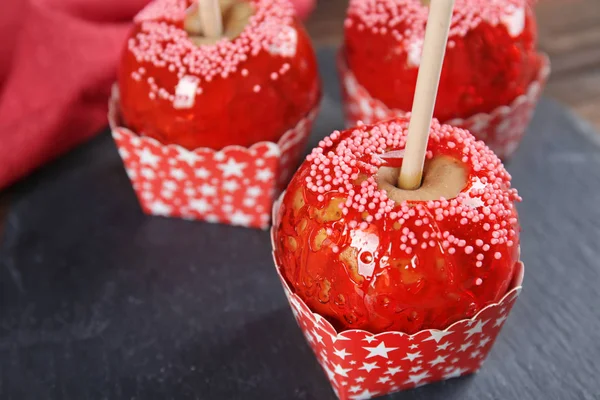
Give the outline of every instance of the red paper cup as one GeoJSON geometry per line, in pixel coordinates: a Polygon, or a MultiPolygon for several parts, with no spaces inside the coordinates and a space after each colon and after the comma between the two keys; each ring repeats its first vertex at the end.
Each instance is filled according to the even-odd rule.
{"type": "Polygon", "coordinates": [[[259,142],[248,148],[237,146],[228,146],[218,151],[210,148],[198,148],[192,151],[178,145],[165,145],[152,138],[141,136],[122,126],[119,109],[119,92],[115,84],[109,104],[109,123],[121,157],[143,211],[147,214],[197,220],[266,229],[269,224],[273,201],[284,188],[291,177],[306,146],[318,107],[305,116],[296,126],[285,133],[278,142],[259,142]]]}
{"type": "MultiPolygon", "coordinates": [[[[444,330],[429,329],[410,335],[395,331],[374,334],[361,330],[347,330],[339,333],[326,319],[315,313],[293,292],[286,282],[274,257],[276,267],[294,316],[299,326],[322,367],[339,399],[366,399],[420,386],[430,383],[470,374],[476,371],[481,367],[515,302],[521,290],[525,266],[519,261],[515,276],[506,295],[496,304],[489,305],[472,318],[456,322],[444,330]]],[[[273,217],[276,221],[280,200],[275,203],[273,217]]],[[[271,237],[274,242],[274,228],[271,237]]]]}
{"type": "MultiPolygon", "coordinates": [[[[484,141],[501,159],[505,160],[509,158],[517,148],[525,133],[550,72],[550,64],[547,56],[542,54],[542,62],[536,78],[529,86],[526,93],[518,97],[510,104],[501,106],[488,113],[479,113],[465,119],[455,119],[440,122],[466,129],[479,139],[484,141]]],[[[361,86],[347,65],[341,53],[338,58],[338,68],[340,75],[347,127],[356,126],[359,121],[370,124],[400,116],[406,115],[408,111],[391,109],[378,99],[372,97],[365,88],[361,86]]]]}

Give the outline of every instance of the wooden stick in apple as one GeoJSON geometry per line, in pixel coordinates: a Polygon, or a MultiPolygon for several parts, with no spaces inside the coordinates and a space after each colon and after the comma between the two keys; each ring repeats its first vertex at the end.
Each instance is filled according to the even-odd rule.
{"type": "Polygon", "coordinates": [[[222,15],[219,0],[198,0],[198,10],[204,36],[210,38],[217,38],[222,36],[223,32],[222,15]]]}
{"type": "Polygon", "coordinates": [[[420,66],[418,74],[404,158],[398,181],[398,187],[408,190],[413,190],[419,188],[421,183],[429,133],[441,72],[455,0],[431,0],[420,66]]]}

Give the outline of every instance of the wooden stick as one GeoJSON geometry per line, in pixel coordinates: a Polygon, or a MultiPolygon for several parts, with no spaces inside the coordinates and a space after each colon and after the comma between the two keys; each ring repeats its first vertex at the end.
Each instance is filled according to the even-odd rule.
{"type": "Polygon", "coordinates": [[[222,17],[219,0],[198,0],[198,10],[203,32],[205,37],[212,38],[221,37],[223,32],[222,17]]]}
{"type": "Polygon", "coordinates": [[[431,0],[422,54],[413,103],[405,154],[398,181],[398,187],[407,190],[413,190],[419,188],[421,184],[423,169],[429,134],[447,41],[454,3],[455,0],[431,0]]]}

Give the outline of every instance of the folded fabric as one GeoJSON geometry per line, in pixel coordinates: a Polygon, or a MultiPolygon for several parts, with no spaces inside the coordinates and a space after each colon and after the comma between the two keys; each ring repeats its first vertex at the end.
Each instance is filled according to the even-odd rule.
{"type": "MultiPolygon", "coordinates": [[[[0,42],[0,190],[45,163],[55,158],[94,135],[106,124],[107,102],[111,85],[115,79],[118,60],[133,17],[149,0],[2,0],[0,19],[0,35],[5,39],[0,42]]],[[[300,16],[306,16],[314,5],[314,0],[296,0],[300,16]]]]}

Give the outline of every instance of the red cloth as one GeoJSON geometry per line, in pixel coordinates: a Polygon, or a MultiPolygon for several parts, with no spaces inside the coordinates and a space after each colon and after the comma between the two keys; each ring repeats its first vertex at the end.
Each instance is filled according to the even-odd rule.
{"type": "MultiPolygon", "coordinates": [[[[0,62],[0,190],[97,133],[106,124],[107,102],[111,85],[116,80],[116,67],[133,17],[149,0],[1,0],[0,25],[0,62]]],[[[295,0],[305,16],[314,0],[295,0]]]]}

